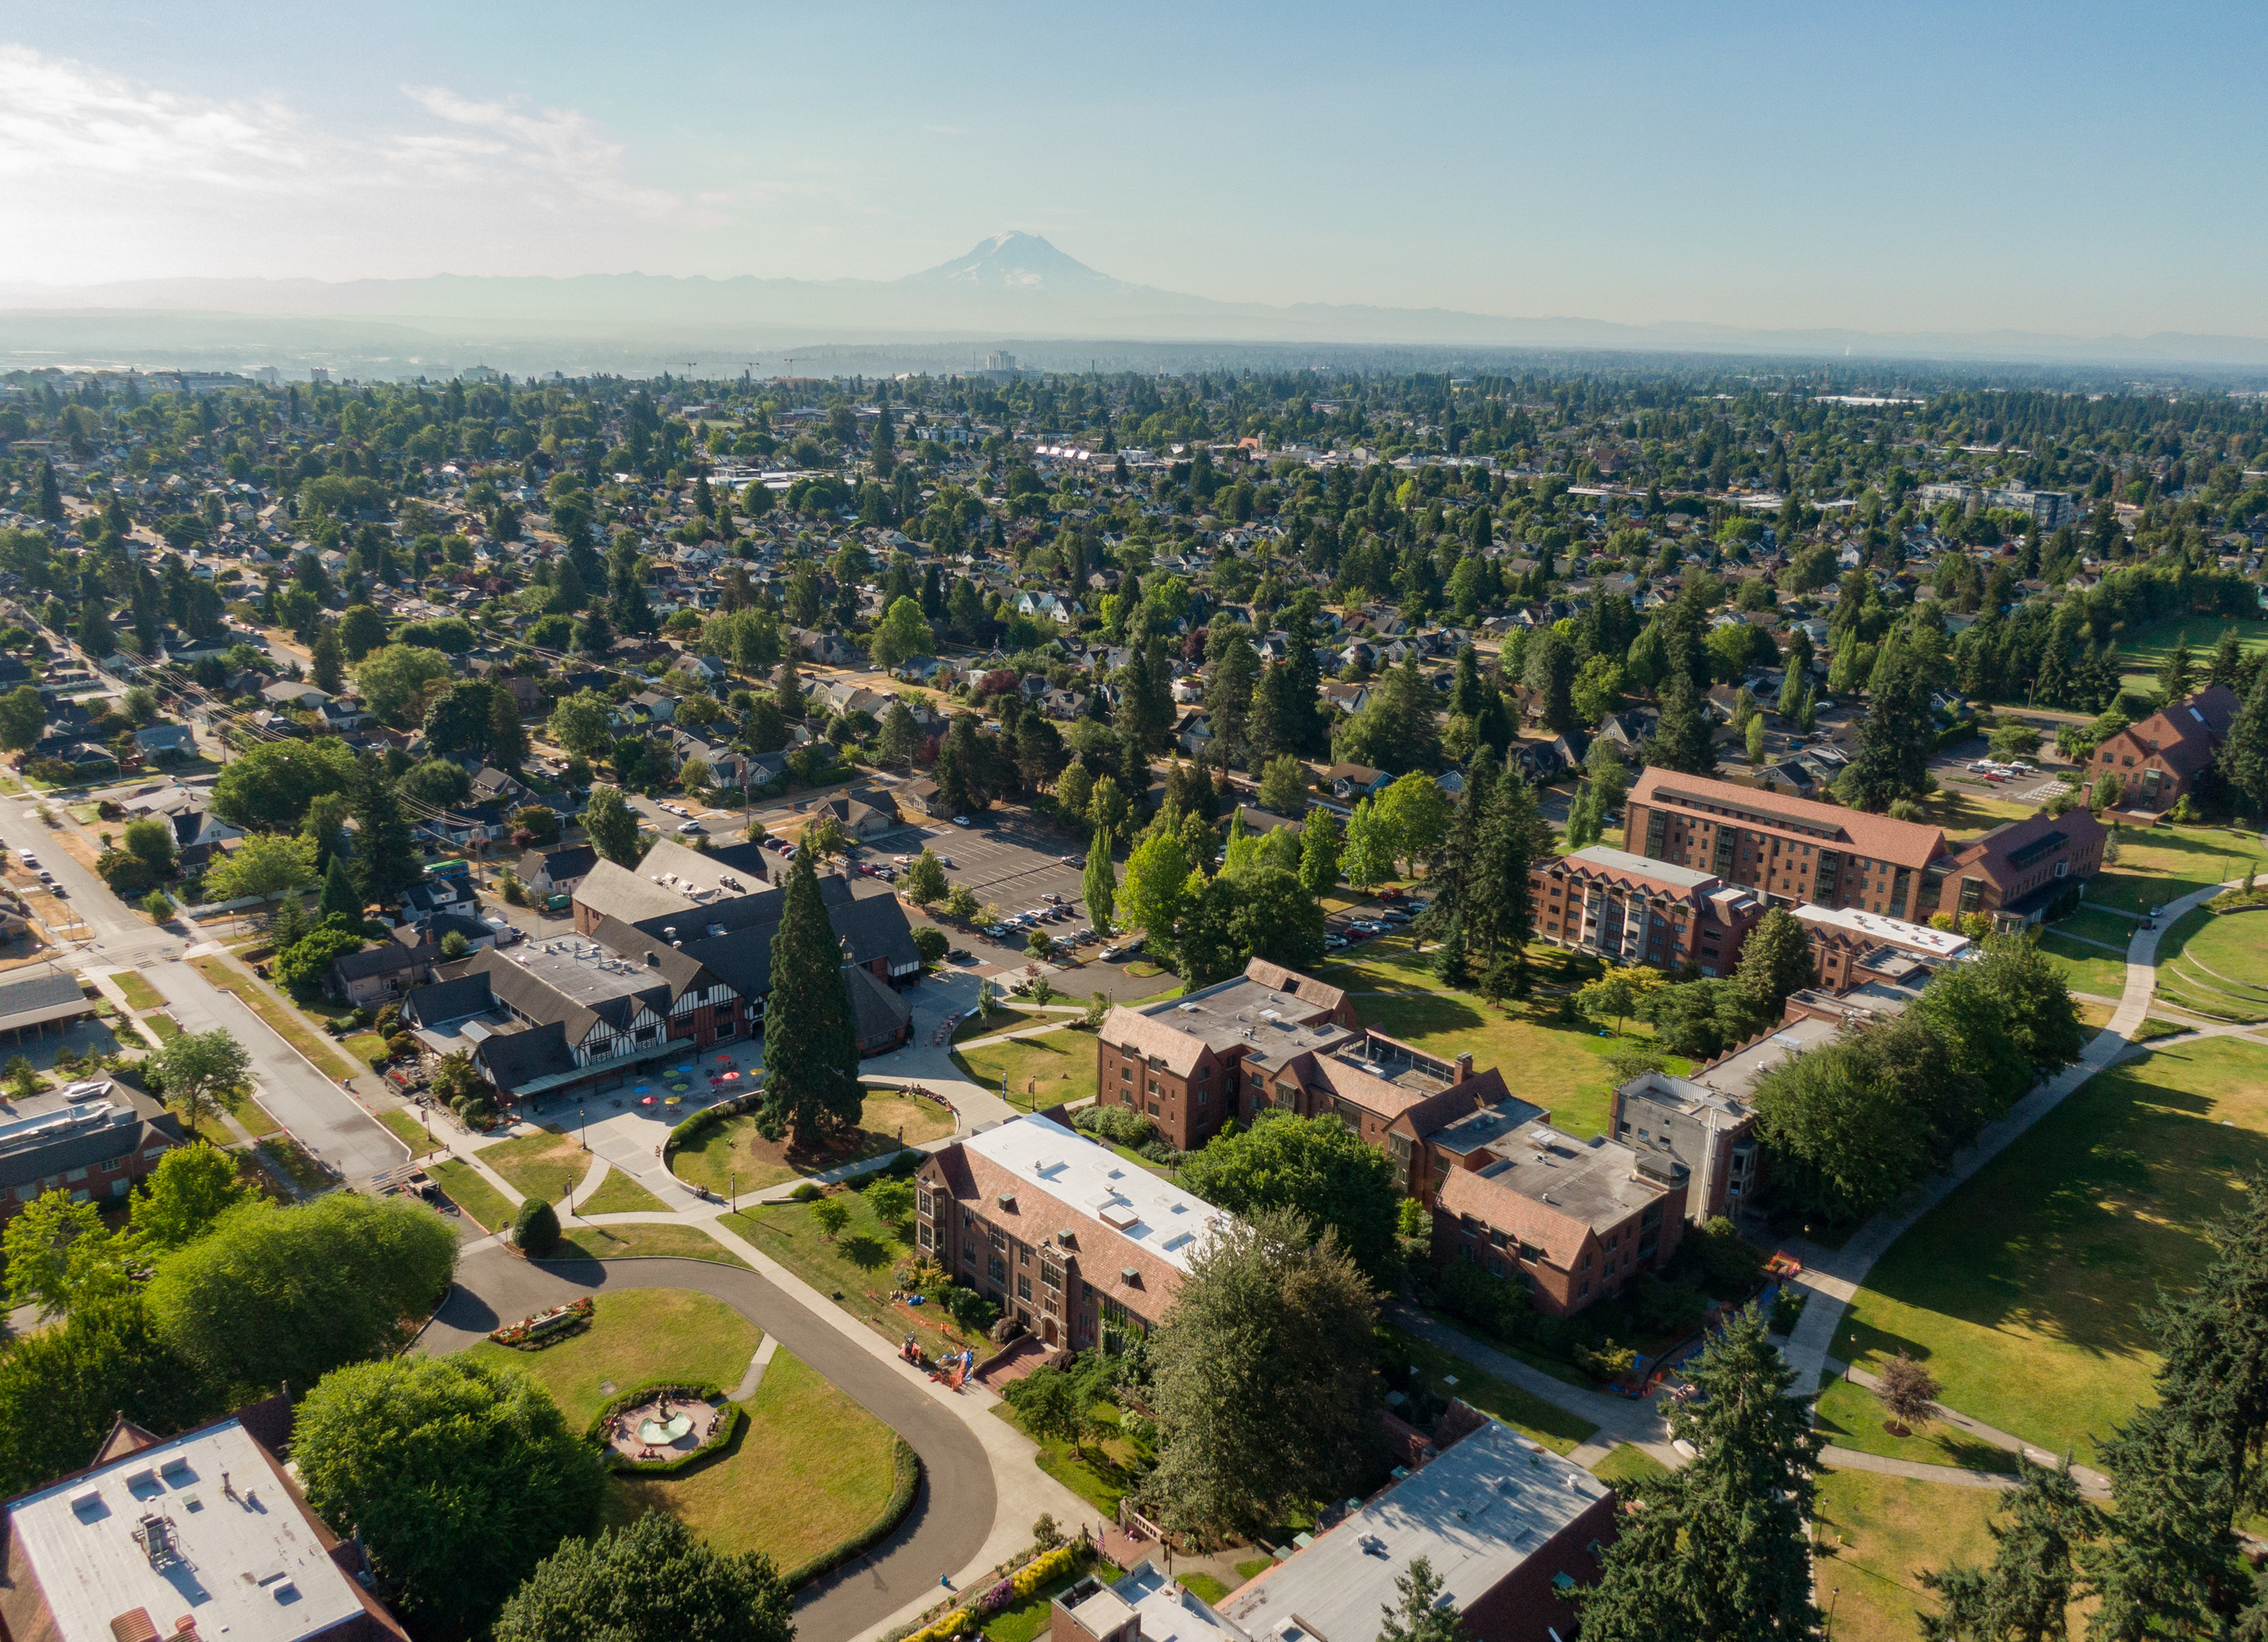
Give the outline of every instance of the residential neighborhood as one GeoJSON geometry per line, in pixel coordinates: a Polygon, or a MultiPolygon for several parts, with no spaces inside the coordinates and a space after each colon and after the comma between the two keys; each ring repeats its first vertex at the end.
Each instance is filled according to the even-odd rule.
{"type": "MultiPolygon", "coordinates": [[[[1838,1596],[1831,1549],[1876,1556],[1888,1490],[1988,1558],[2001,1511],[2120,1506],[2183,1365],[2154,1329],[2207,1325],[2265,1250],[2242,1210],[2268,1005],[2255,873],[2268,861],[2268,622],[2260,612],[2268,431],[2254,401],[1936,384],[1900,398],[1572,372],[1062,372],[995,365],[876,376],[293,378],[40,367],[0,377],[0,1206],[11,1313],[0,1360],[7,1636],[528,1636],[592,1569],[676,1557],[759,1592],[814,1642],[1370,1638],[1407,1603],[1477,1642],[1614,1636],[1703,1480],[1737,1474],[1800,1528],[1744,1551],[1892,1635],[1931,1599],[1838,1596]],[[460,1492],[492,1536],[438,1528],[460,1492]]],[[[2155,1530],[2091,1514],[2095,1543],[2155,1530]]]]}

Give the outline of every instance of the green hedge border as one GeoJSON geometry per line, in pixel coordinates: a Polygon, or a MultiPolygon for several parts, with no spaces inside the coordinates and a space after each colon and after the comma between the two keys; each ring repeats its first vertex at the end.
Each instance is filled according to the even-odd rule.
{"type": "Polygon", "coordinates": [[[611,1398],[585,1426],[585,1440],[602,1444],[607,1424],[620,1414],[664,1394],[705,1401],[723,1398],[726,1417],[708,1440],[692,1452],[664,1460],[643,1461],[623,1458],[607,1446],[602,1457],[608,1469],[615,1473],[644,1476],[670,1475],[711,1456],[729,1444],[740,1432],[749,1417],[746,1409],[713,1384],[688,1383],[678,1380],[660,1380],[637,1386],[611,1398]]]}
{"type": "Polygon", "coordinates": [[[904,1521],[919,1489],[923,1464],[913,1448],[902,1437],[896,1439],[894,1453],[895,1481],[893,1491],[881,1513],[872,1522],[827,1550],[821,1552],[783,1575],[782,1585],[792,1590],[830,1572],[858,1557],[895,1529],[904,1521]]]}

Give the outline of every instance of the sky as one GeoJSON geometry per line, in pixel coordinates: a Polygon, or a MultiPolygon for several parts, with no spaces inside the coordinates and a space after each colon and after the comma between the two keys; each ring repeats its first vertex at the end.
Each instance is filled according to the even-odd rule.
{"type": "Polygon", "coordinates": [[[1224,299],[1443,307],[1493,314],[1886,331],[2268,334],[2267,126],[2256,95],[2268,61],[2268,7],[2237,5],[1792,4],[1006,5],[582,5],[17,0],[0,13],[0,282],[63,285],[180,276],[349,278],[613,272],[891,279],[963,254],[982,237],[1021,228],[1115,277],[1224,299]]]}

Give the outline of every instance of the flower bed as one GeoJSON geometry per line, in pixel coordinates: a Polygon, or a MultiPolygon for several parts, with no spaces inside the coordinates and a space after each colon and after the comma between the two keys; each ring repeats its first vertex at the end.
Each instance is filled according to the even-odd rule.
{"type": "Polygon", "coordinates": [[[905,1638],[903,1642],[942,1642],[981,1629],[983,1621],[1071,1570],[1083,1547],[1074,1543],[1042,1553],[997,1583],[986,1587],[975,1600],[955,1607],[945,1616],[905,1638]]]}
{"type": "Polygon", "coordinates": [[[595,1309],[593,1299],[586,1296],[495,1330],[487,1336],[492,1343],[527,1351],[541,1350],[569,1337],[586,1328],[595,1309]]]}

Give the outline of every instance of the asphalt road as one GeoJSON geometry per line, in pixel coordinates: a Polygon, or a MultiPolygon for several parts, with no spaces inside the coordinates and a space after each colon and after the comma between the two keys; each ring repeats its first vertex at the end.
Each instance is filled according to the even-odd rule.
{"type": "Polygon", "coordinates": [[[797,1629],[804,1642],[845,1642],[937,1587],[939,1575],[964,1566],[985,1543],[995,1516],[996,1498],[988,1455],[961,1422],[919,1390],[905,1371],[857,1348],[836,1329],[756,1272],[707,1262],[659,1258],[604,1264],[593,1262],[530,1263],[491,1246],[465,1258],[452,1292],[415,1349],[436,1356],[463,1350],[498,1326],[581,1293],[607,1289],[680,1288],[724,1300],[903,1437],[921,1458],[924,1476],[914,1504],[901,1526],[860,1558],[797,1593],[797,1629]]]}
{"type": "MultiPolygon", "coordinates": [[[[98,973],[137,969],[166,998],[170,1014],[187,1031],[226,1030],[250,1054],[256,1092],[262,1104],[306,1146],[356,1185],[408,1160],[408,1149],[364,1110],[345,1089],[320,1072],[239,1000],[217,990],[182,957],[192,942],[176,929],[158,926],[119,901],[99,877],[63,848],[61,839],[25,803],[0,829],[11,852],[29,847],[68,891],[68,902],[86,924],[56,958],[65,968],[98,973]]],[[[62,828],[86,835],[65,817],[62,828]]]]}

